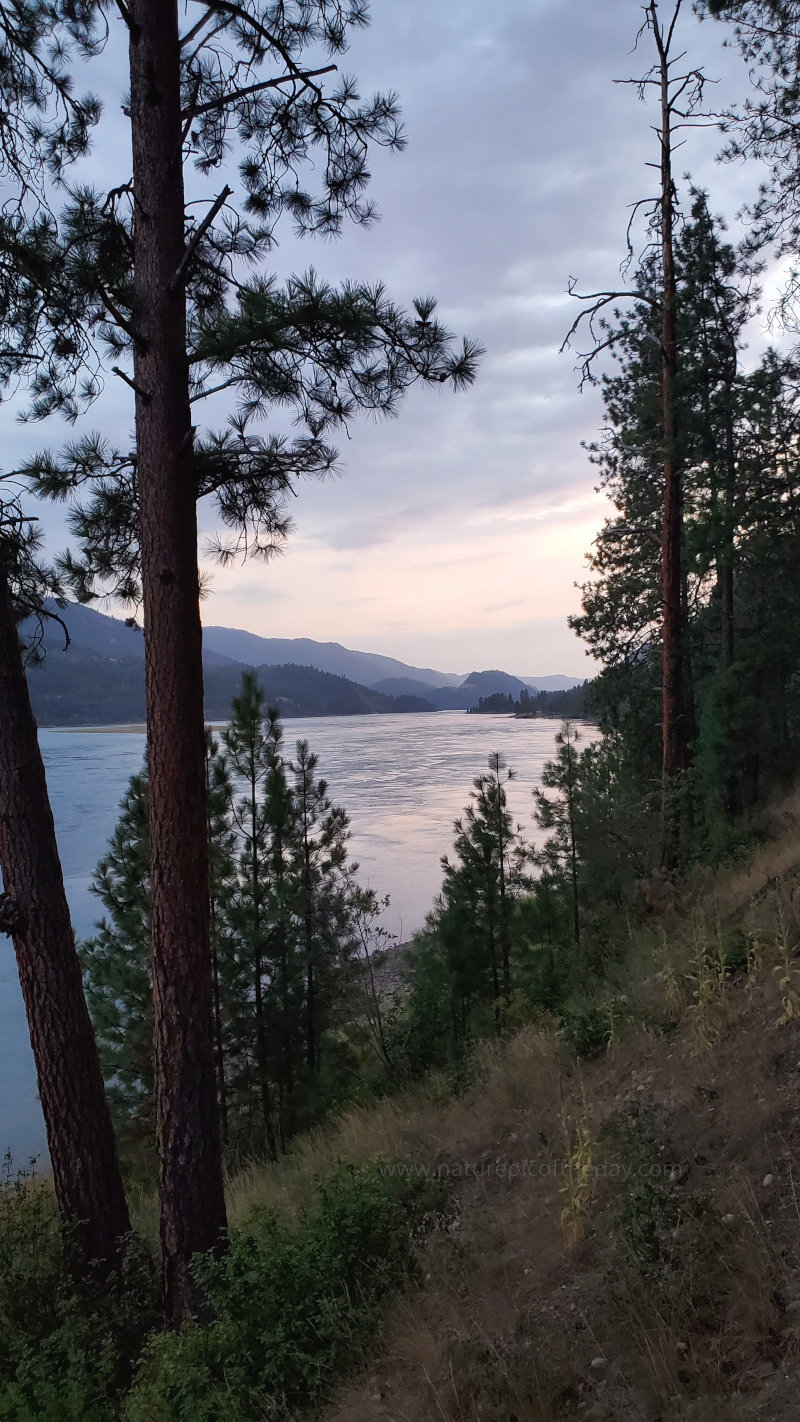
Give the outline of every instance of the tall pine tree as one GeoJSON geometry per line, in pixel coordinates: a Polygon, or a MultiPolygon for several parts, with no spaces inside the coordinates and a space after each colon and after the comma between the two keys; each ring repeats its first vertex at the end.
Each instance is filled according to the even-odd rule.
{"type": "MultiPolygon", "coordinates": [[[[45,343],[49,361],[30,365],[36,414],[60,408],[75,414],[74,355],[64,357],[52,293],[66,290],[117,361],[114,369],[133,391],[136,422],[136,465],[92,440],[65,466],[41,465],[41,489],[61,494],[87,479],[101,482],[98,500],[77,519],[87,533],[88,566],[73,569],[84,592],[98,572],[129,596],[140,578],[146,630],[146,674],[151,816],[155,1009],[162,1249],[166,1313],[180,1319],[190,1302],[190,1255],[218,1244],[226,1225],[215,1097],[203,764],[202,673],[197,560],[197,498],[214,493],[234,544],[264,553],[284,529],[275,499],[299,473],[327,471],[335,458],[322,437],[363,407],[392,413],[402,392],[415,380],[463,386],[474,377],[476,347],[454,353],[429,301],[418,302],[410,318],[389,301],[382,287],[346,284],[336,292],[310,275],[285,284],[243,270],[263,263],[275,242],[278,219],[286,212],[300,231],[335,235],[347,218],[367,224],[375,213],[364,197],[370,143],[402,146],[395,98],[383,95],[363,104],[349,78],[325,84],[352,32],[367,23],[366,5],[338,0],[199,0],[181,33],[177,0],[131,0],[117,9],[128,30],[132,169],[107,195],[80,189],[62,217],[61,232],[39,244],[30,348],[45,343]],[[184,165],[191,160],[204,176],[227,163],[232,150],[239,154],[239,202],[226,181],[198,222],[184,205],[184,165]],[[215,389],[238,391],[240,410],[236,435],[197,437],[193,405],[215,389]],[[294,442],[248,436],[248,421],[274,404],[294,407],[306,431],[294,442]],[[305,163],[319,175],[316,193],[302,184],[305,163]]],[[[89,3],[80,13],[99,22],[92,44],[100,45],[106,24],[102,5],[89,3]]],[[[9,348],[24,369],[27,348],[9,329],[9,348]]]]}

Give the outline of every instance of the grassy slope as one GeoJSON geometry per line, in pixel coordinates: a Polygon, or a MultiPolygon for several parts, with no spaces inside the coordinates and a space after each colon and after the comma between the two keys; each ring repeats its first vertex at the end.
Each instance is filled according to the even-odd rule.
{"type": "Polygon", "coordinates": [[[420,1249],[421,1278],[391,1307],[379,1349],[363,1373],[339,1390],[325,1414],[328,1422],[540,1422],[544,1419],[796,1419],[800,1380],[800,1128],[797,1114],[800,1056],[800,965],[793,960],[800,933],[800,799],[777,815],[777,837],[744,868],[714,876],[631,946],[636,965],[624,995],[614,999],[615,1046],[599,1059],[576,1067],[546,1024],[528,1025],[507,1043],[478,1048],[472,1086],[455,1100],[435,1080],[415,1092],[348,1115],[333,1129],[302,1141],[291,1158],[273,1170],[253,1169],[230,1182],[232,1215],[241,1219],[265,1201],[291,1214],[332,1161],[383,1158],[459,1179],[457,1218],[420,1249]],[[713,962],[721,948],[742,963],[735,973],[718,974],[713,962]]]}
{"type": "MultiPolygon", "coordinates": [[[[427,1237],[412,1236],[416,1267],[404,1293],[371,1315],[347,1353],[365,1360],[316,1415],[328,1422],[529,1422],[571,1418],[664,1422],[669,1419],[793,1422],[800,1414],[800,1130],[797,1109],[800,1057],[800,793],[773,814],[773,838],[743,866],[705,878],[678,902],[663,902],[645,930],[630,937],[626,978],[611,986],[605,1007],[613,1026],[613,1047],[595,1060],[578,1064],[546,1020],[526,1024],[507,1040],[479,1044],[456,1096],[443,1077],[369,1107],[353,1109],[329,1127],[299,1140],[290,1156],[274,1167],[254,1166],[228,1181],[231,1222],[245,1226],[267,1205],[288,1223],[300,1222],[337,1162],[373,1162],[447,1177],[455,1185],[454,1202],[427,1237]]],[[[20,1421],[84,1417],[61,1400],[50,1411],[5,1409],[20,1421]]],[[[151,1195],[138,1201],[138,1229],[155,1243],[157,1227],[151,1195]]],[[[58,1351],[37,1370],[40,1379],[52,1368],[59,1398],[66,1384],[58,1351]]],[[[212,1415],[252,1419],[277,1415],[264,1404],[212,1415]]],[[[41,1265],[18,1288],[41,1289],[41,1265]]],[[[168,1422],[177,1414],[164,1405],[147,1415],[168,1422]]]]}

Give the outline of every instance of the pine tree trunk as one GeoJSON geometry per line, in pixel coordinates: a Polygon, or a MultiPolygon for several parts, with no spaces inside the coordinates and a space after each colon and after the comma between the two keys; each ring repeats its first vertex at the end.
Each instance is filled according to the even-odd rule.
{"type": "Polygon", "coordinates": [[[292,1030],[290,1018],[288,978],[288,952],[284,941],[280,958],[281,970],[282,1020],[283,1042],[283,1075],[281,1129],[284,1147],[287,1136],[292,1135],[294,1128],[294,1070],[292,1046],[292,1030]]]}
{"type": "Polygon", "coordinates": [[[227,1145],[228,1136],[227,1088],[225,1068],[225,1058],[222,1025],[222,1011],[216,919],[216,902],[212,896],[210,907],[210,924],[212,961],[214,1045],[217,1075],[217,1083],[221,1138],[223,1145],[227,1145]]]}
{"type": "Polygon", "coordinates": [[[282,1148],[285,1149],[287,1139],[294,1131],[294,1072],[289,997],[289,975],[288,952],[285,936],[285,926],[281,925],[280,977],[281,987],[282,1022],[282,1066],[280,1131],[282,1148]]]}
{"type": "Polygon", "coordinates": [[[267,1064],[266,1029],[263,998],[263,974],[260,866],[258,851],[258,809],[256,779],[254,771],[250,784],[252,859],[252,881],[254,924],[254,1003],[259,1083],[263,1123],[268,1154],[271,1160],[277,1160],[277,1150],[272,1115],[267,1064]]]}
{"type": "MultiPolygon", "coordinates": [[[[736,449],[733,408],[732,379],[725,381],[724,414],[725,448],[723,490],[721,504],[721,535],[717,555],[717,587],[720,615],[720,659],[723,682],[723,699],[722,712],[727,746],[724,776],[724,805],[729,819],[733,820],[741,813],[742,805],[737,765],[739,759],[735,742],[735,702],[738,692],[733,683],[733,670],[735,646],[735,603],[734,580],[735,547],[736,449]]],[[[736,355],[734,346],[733,364],[735,368],[736,355]]]]}
{"type": "Polygon", "coordinates": [[[721,647],[723,664],[727,670],[731,670],[734,659],[734,558],[736,467],[736,455],[731,386],[726,386],[725,435],[725,460],[723,546],[718,568],[718,577],[721,611],[721,647]]]}
{"type": "Polygon", "coordinates": [[[494,1010],[495,1027],[499,1032],[500,1018],[500,981],[498,967],[497,949],[495,923],[493,886],[491,882],[492,866],[487,864],[489,881],[487,885],[487,927],[488,931],[494,1010]]]}
{"type": "Polygon", "coordinates": [[[267,1065],[266,1027],[263,998],[263,962],[260,948],[256,945],[254,964],[254,1001],[259,1085],[262,1117],[268,1156],[270,1160],[276,1161],[278,1156],[272,1112],[271,1097],[267,1065]]]}
{"type": "Polygon", "coordinates": [[[578,862],[575,826],[574,798],[573,744],[569,740],[570,734],[569,723],[567,723],[566,740],[568,759],[567,804],[573,915],[573,933],[576,945],[580,946],[580,904],[578,880],[578,862]]]}
{"type": "Polygon", "coordinates": [[[176,277],[185,250],[181,104],[177,0],[130,0],[130,73],[135,219],[134,367],[142,575],[146,642],[146,683],[154,959],[154,1013],[159,1183],[165,1311],[171,1321],[183,1319],[191,1305],[190,1257],[220,1245],[226,1222],[214,1066],[205,797],[202,655],[197,560],[196,487],[193,458],[184,289],[176,277]]]}
{"type": "Polygon", "coordinates": [[[316,1013],[314,961],[314,939],[313,932],[311,855],[308,831],[308,808],[307,787],[304,782],[301,805],[303,829],[303,917],[306,976],[305,1030],[306,1066],[312,1078],[317,1073],[316,1013]]]}
{"type": "Polygon", "coordinates": [[[79,1272],[90,1260],[101,1260],[111,1267],[118,1259],[120,1239],[131,1231],[127,1206],[93,1030],[85,1000],[35,722],[31,706],[8,582],[0,569],[0,859],[5,893],[0,898],[0,932],[9,933],[13,940],[35,1062],[57,1200],[74,1266],[79,1272]]]}
{"type": "Polygon", "coordinates": [[[686,765],[686,730],[683,706],[682,525],[682,483],[677,444],[675,386],[678,356],[677,337],[677,299],[674,251],[674,202],[669,65],[655,5],[651,7],[659,58],[661,83],[661,213],[660,217],[662,264],[662,378],[664,466],[664,501],[662,535],[662,591],[663,595],[662,654],[663,765],[662,856],[664,867],[671,873],[677,866],[680,847],[680,816],[679,795],[681,778],[686,765]]]}
{"type": "MultiPolygon", "coordinates": [[[[219,937],[215,878],[210,868],[209,925],[212,966],[212,992],[214,1047],[216,1067],[219,1115],[222,1146],[227,1146],[228,1136],[227,1089],[222,1022],[222,1003],[218,946],[219,937]]],[[[206,834],[210,866],[212,862],[212,826],[209,811],[210,789],[210,761],[208,747],[205,762],[206,814],[206,834]]]]}
{"type": "Polygon", "coordinates": [[[510,998],[511,986],[509,926],[508,919],[509,907],[506,880],[506,847],[503,821],[504,803],[499,769],[497,779],[497,794],[498,806],[496,830],[499,856],[499,889],[500,911],[501,953],[502,964],[503,994],[506,999],[510,998]]]}
{"type": "Polygon", "coordinates": [[[313,950],[313,939],[310,919],[307,915],[305,923],[306,961],[306,1064],[309,1071],[312,1076],[316,1075],[317,1067],[316,1044],[316,1016],[313,950]]]}
{"type": "Polygon", "coordinates": [[[573,932],[576,945],[580,946],[580,903],[578,881],[578,864],[572,799],[572,795],[570,791],[569,802],[569,822],[570,844],[571,876],[573,908],[573,932]]]}

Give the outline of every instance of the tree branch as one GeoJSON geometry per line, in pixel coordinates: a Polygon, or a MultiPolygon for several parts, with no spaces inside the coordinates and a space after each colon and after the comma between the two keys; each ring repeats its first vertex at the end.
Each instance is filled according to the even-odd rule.
{"type": "Polygon", "coordinates": [[[103,305],[112,317],[115,323],[125,332],[139,349],[143,343],[141,337],[136,331],[132,324],[121,312],[112,299],[106,292],[102,286],[98,285],[98,294],[103,305]]]}
{"type": "MultiPolygon", "coordinates": [[[[211,10],[228,14],[250,28],[265,41],[268,46],[281,56],[286,66],[298,79],[302,73],[292,58],[288,49],[257,18],[232,0],[205,0],[211,10]]],[[[315,84],[310,85],[321,99],[323,91],[315,84]]]]}
{"type": "Polygon", "coordinates": [[[135,22],[127,5],[124,0],[115,0],[116,6],[123,20],[131,35],[138,34],[138,27],[135,22]]]}
{"type": "Polygon", "coordinates": [[[117,366],[111,367],[113,373],[121,379],[144,401],[149,402],[151,396],[139,386],[135,382],[127,373],[117,366]]]}
{"type": "Polygon", "coordinates": [[[597,539],[616,538],[634,534],[639,535],[648,539],[661,551],[663,547],[662,538],[655,530],[643,525],[626,525],[602,529],[597,539]]]}
{"type": "Polygon", "coordinates": [[[192,258],[204,236],[212,224],[215,218],[233,191],[230,187],[226,185],[215,201],[203,220],[195,230],[186,248],[178,268],[169,285],[169,290],[173,291],[187,279],[192,258]]]}
{"type": "Polygon", "coordinates": [[[302,81],[304,85],[309,84],[311,79],[338,71],[338,65],[333,64],[311,71],[290,72],[278,77],[257,83],[231,92],[192,108],[184,111],[183,116],[189,122],[207,112],[221,108],[237,100],[268,89],[276,88],[285,83],[302,81]]]}
{"type": "Polygon", "coordinates": [[[238,377],[234,376],[208,389],[201,389],[191,396],[190,403],[194,403],[200,400],[204,399],[221,392],[239,383],[238,377]]]}
{"type": "Polygon", "coordinates": [[[0,897],[0,933],[11,936],[21,931],[25,925],[25,918],[18,900],[11,893],[2,893],[0,897]]]}

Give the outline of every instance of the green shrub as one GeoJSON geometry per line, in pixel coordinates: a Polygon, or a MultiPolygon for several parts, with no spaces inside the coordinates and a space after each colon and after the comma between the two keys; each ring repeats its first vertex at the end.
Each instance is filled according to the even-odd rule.
{"type": "Polygon", "coordinates": [[[133,1362],[157,1319],[157,1290],[154,1264],[141,1244],[130,1240],[119,1273],[111,1282],[90,1271],[77,1289],[66,1271],[61,1229],[53,1191],[31,1169],[14,1175],[9,1158],[0,1185],[0,1419],[16,1422],[108,1422],[119,1416],[120,1395],[129,1384],[133,1362]]]}
{"type": "Polygon", "coordinates": [[[17,1358],[26,1345],[34,1346],[58,1325],[57,1297],[63,1280],[62,1242],[55,1199],[51,1189],[35,1177],[34,1168],[14,1173],[10,1156],[6,1156],[0,1186],[0,1384],[14,1374],[17,1358]]]}
{"type": "Polygon", "coordinates": [[[128,1422],[214,1422],[275,1416],[282,1419],[319,1398],[333,1379],[354,1365],[376,1338],[381,1300],[400,1283],[413,1261],[413,1236],[445,1199],[441,1183],[390,1175],[377,1166],[360,1169],[340,1166],[320,1188],[318,1200],[291,1230],[272,1211],[257,1212],[247,1229],[232,1231],[229,1252],[224,1258],[198,1257],[194,1271],[208,1298],[214,1321],[208,1325],[189,1325],[177,1334],[152,1338],[145,1351],[137,1380],[124,1415],[128,1422]]]}
{"type": "Polygon", "coordinates": [[[576,1056],[582,1059],[590,1059],[599,1055],[608,1047],[611,1037],[611,1024],[607,1008],[598,1003],[587,1003],[570,1008],[562,1008],[558,1014],[561,1036],[576,1056]]]}

